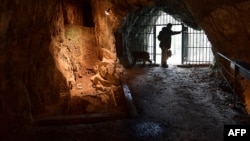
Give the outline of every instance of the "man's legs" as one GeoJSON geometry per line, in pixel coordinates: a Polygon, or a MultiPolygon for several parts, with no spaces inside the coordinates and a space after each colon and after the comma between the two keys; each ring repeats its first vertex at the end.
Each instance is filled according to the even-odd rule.
{"type": "Polygon", "coordinates": [[[166,48],[162,48],[162,54],[161,63],[162,67],[168,67],[167,63],[168,55],[168,49],[166,48]]]}

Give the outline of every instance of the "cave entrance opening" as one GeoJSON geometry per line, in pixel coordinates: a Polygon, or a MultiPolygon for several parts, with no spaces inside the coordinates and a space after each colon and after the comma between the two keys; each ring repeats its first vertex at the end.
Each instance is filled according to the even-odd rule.
{"type": "MultiPolygon", "coordinates": [[[[174,64],[172,65],[178,64],[182,64],[182,34],[178,34],[173,36],[172,37],[171,47],[170,49],[172,53],[172,55],[168,60],[168,64],[174,64]]],[[[153,59],[153,55],[154,57],[154,61],[156,64],[160,64],[161,62],[161,48],[159,46],[160,42],[157,38],[155,41],[155,43],[156,41],[155,46],[149,46],[149,52],[153,59]],[[154,47],[152,48],[150,50],[150,47],[154,47]],[[154,50],[154,51],[152,50],[153,48],[154,50]]],[[[181,31],[182,29],[182,25],[178,23],[174,23],[172,22],[173,25],[172,28],[173,31],[181,31]]],[[[157,37],[159,33],[162,29],[162,28],[166,26],[166,24],[159,24],[154,27],[156,32],[156,37],[157,37]]],[[[152,42],[148,42],[148,44],[152,44],[152,42]]],[[[148,40],[150,41],[154,41],[155,40],[148,40]]],[[[151,38],[153,37],[148,37],[151,38]]]]}
{"type": "Polygon", "coordinates": [[[146,51],[150,54],[150,58],[154,64],[160,64],[161,60],[161,50],[159,46],[160,41],[156,38],[163,27],[170,23],[173,25],[172,28],[173,31],[183,31],[181,34],[173,35],[171,45],[172,56],[168,60],[168,64],[179,65],[187,64],[202,65],[206,64],[208,65],[213,63],[214,57],[211,49],[211,45],[207,38],[207,37],[203,30],[196,30],[192,28],[187,26],[180,21],[177,20],[170,15],[162,11],[157,12],[145,13],[142,15],[140,15],[140,22],[136,24],[132,33],[133,37],[130,40],[131,45],[129,45],[129,51],[146,51]]]}
{"type": "Polygon", "coordinates": [[[160,64],[161,60],[161,50],[159,46],[159,41],[157,37],[162,28],[163,27],[167,25],[169,23],[173,24],[172,30],[175,31],[184,31],[180,34],[179,34],[172,36],[172,40],[171,45],[172,56],[168,59],[168,64],[178,65],[181,64],[195,64],[201,65],[208,64],[212,64],[214,56],[213,55],[211,48],[212,47],[209,41],[208,40],[206,35],[203,30],[195,30],[191,28],[186,26],[179,21],[174,18],[166,13],[162,11],[158,11],[160,12],[155,16],[158,16],[158,18],[155,23],[155,24],[152,28],[151,33],[148,37],[147,50],[150,54],[151,59],[157,64],[160,64]]]}

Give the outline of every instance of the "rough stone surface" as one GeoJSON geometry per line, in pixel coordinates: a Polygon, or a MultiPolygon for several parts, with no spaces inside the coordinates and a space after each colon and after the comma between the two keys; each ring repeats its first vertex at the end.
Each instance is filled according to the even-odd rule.
{"type": "MultiPolygon", "coordinates": [[[[228,58],[233,59],[244,61],[247,63],[250,63],[249,58],[250,57],[248,53],[250,50],[249,43],[250,45],[250,34],[249,30],[250,24],[249,16],[246,14],[250,12],[250,1],[244,0],[239,1],[220,1],[221,4],[214,1],[210,6],[201,9],[201,5],[205,4],[205,1],[201,1],[195,4],[188,1],[189,5],[190,11],[193,11],[194,15],[202,27],[205,31],[208,37],[212,44],[214,52],[220,52],[227,56],[228,58]],[[198,10],[202,12],[198,12],[198,10]]],[[[242,96],[242,101],[245,101],[247,111],[249,111],[249,100],[250,102],[249,96],[250,92],[248,88],[249,84],[249,80],[245,80],[245,78],[241,77],[238,82],[238,88],[237,93],[242,96]]],[[[223,66],[230,70],[230,66],[224,59],[216,58],[223,66]]],[[[229,81],[234,81],[228,76],[227,76],[229,81]]]]}
{"type": "MultiPolygon", "coordinates": [[[[36,115],[60,114],[70,109],[76,110],[75,113],[80,111],[74,108],[79,103],[86,107],[87,111],[91,111],[103,106],[98,100],[104,103],[108,103],[112,96],[112,91],[107,92],[100,97],[93,95],[96,99],[91,96],[86,96],[84,100],[92,104],[85,106],[86,103],[74,97],[70,100],[72,94],[79,97],[83,94],[92,94],[97,91],[92,86],[90,79],[93,76],[102,74],[101,79],[107,79],[110,84],[108,88],[112,90],[114,85],[118,86],[121,70],[119,68],[120,63],[117,56],[117,52],[122,50],[122,41],[118,44],[114,34],[123,34],[118,31],[124,17],[133,10],[138,10],[135,15],[135,18],[140,15],[140,10],[154,5],[155,0],[130,0],[122,1],[114,0],[110,1],[94,0],[89,1],[69,0],[59,0],[55,1],[47,0],[28,0],[24,1],[12,0],[2,0],[0,7],[0,111],[1,133],[9,130],[7,129],[31,122],[36,115]],[[105,69],[98,70],[98,64],[108,62],[105,69]],[[69,38],[76,33],[77,38],[69,38]],[[109,16],[104,13],[109,9],[109,16]],[[108,76],[103,72],[108,69],[108,76]],[[83,32],[83,35],[79,36],[78,32],[83,32]],[[89,12],[94,15],[89,17],[89,12]],[[81,39],[81,43],[77,41],[81,39]],[[93,49],[87,50],[92,47],[93,49]]],[[[249,18],[249,0],[202,0],[198,1],[190,0],[160,0],[159,2],[171,9],[171,14],[184,21],[195,21],[193,27],[200,27],[204,29],[213,46],[213,52],[219,51],[233,59],[240,59],[249,63],[250,25],[249,18]]],[[[241,78],[239,92],[243,95],[243,99],[246,103],[247,111],[249,111],[249,81],[241,78]]],[[[115,96],[119,96],[119,90],[116,90],[115,96]]],[[[217,59],[221,64],[226,65],[223,61],[217,59]]],[[[104,86],[98,84],[98,88],[103,88],[104,86]]]]}

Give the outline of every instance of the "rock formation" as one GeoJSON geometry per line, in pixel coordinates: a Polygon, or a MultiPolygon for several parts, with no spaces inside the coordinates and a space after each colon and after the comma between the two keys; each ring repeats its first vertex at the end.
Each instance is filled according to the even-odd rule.
{"type": "MultiPolygon", "coordinates": [[[[28,0],[24,1],[10,0],[2,0],[0,7],[0,110],[0,131],[27,123],[32,122],[36,116],[55,115],[88,112],[94,112],[99,109],[106,110],[103,105],[113,102],[115,96],[121,92],[120,81],[120,77],[124,70],[121,62],[123,61],[123,40],[129,38],[131,30],[134,30],[133,25],[140,21],[139,17],[142,12],[156,12],[160,10],[167,12],[187,25],[198,30],[204,29],[208,37],[212,44],[213,53],[220,52],[233,59],[239,59],[250,64],[250,20],[249,16],[250,10],[250,0],[244,0],[135,0],[53,0],[28,0]],[[85,108],[79,110],[79,105],[85,108]]],[[[242,96],[242,100],[245,101],[247,111],[250,113],[250,82],[242,77],[237,84],[239,87],[238,91],[242,96]]],[[[226,62],[216,57],[219,64],[224,65],[230,69],[226,62]]],[[[150,23],[155,20],[148,17],[150,23]]]]}

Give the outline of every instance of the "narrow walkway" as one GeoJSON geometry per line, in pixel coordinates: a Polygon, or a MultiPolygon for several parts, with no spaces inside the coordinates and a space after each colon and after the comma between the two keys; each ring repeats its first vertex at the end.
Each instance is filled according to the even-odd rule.
{"type": "Polygon", "coordinates": [[[223,141],[223,128],[224,124],[238,124],[247,122],[247,116],[241,111],[235,109],[232,102],[233,98],[232,94],[222,91],[219,87],[221,81],[216,78],[209,77],[209,68],[179,68],[170,66],[170,68],[152,67],[135,67],[128,70],[124,77],[131,91],[139,117],[101,122],[93,124],[63,125],[38,126],[21,128],[14,131],[4,139],[0,138],[0,140],[17,141],[73,141],[158,141],[223,141]]]}

